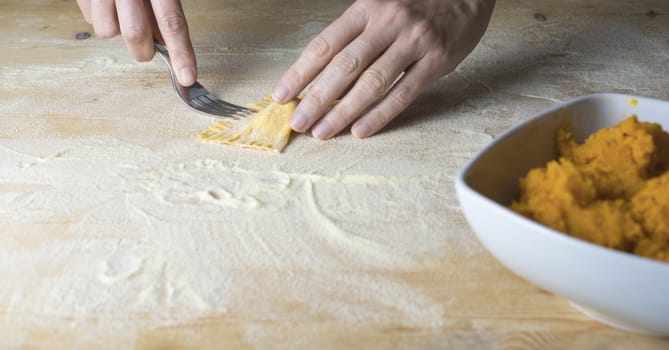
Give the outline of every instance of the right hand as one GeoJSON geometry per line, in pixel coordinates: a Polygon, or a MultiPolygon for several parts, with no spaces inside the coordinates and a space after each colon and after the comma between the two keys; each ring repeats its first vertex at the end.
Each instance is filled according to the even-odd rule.
{"type": "Polygon", "coordinates": [[[120,33],[134,58],[138,61],[147,61],[152,59],[155,53],[154,41],[164,43],[170,52],[170,57],[178,79],[181,85],[188,86],[192,85],[197,79],[197,68],[195,55],[189,35],[187,23],[180,0],[76,0],[86,21],[92,25],[97,36],[103,38],[112,38],[120,33]]]}

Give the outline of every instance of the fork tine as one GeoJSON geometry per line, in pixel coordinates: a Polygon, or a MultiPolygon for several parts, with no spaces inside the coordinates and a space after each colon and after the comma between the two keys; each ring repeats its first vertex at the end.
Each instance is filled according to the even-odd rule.
{"type": "Polygon", "coordinates": [[[219,103],[221,102],[221,100],[216,98],[213,95],[209,94],[205,94],[197,99],[213,107],[221,110],[222,111],[235,112],[241,110],[237,108],[233,106],[227,105],[223,103],[219,103]]]}
{"type": "Polygon", "coordinates": [[[178,97],[187,105],[191,108],[204,113],[220,117],[225,117],[236,118],[248,115],[254,112],[253,110],[224,101],[211,93],[199,83],[195,82],[192,86],[188,87],[181,86],[178,82],[175,76],[168,50],[163,45],[153,42],[156,50],[166,63],[170,72],[173,87],[178,97]]]}
{"type": "Polygon", "coordinates": [[[245,108],[242,110],[233,107],[227,104],[221,104],[216,101],[208,96],[204,95],[190,101],[200,109],[209,113],[219,116],[230,117],[234,118],[243,117],[249,115],[255,111],[245,108]]]}
{"type": "Polygon", "coordinates": [[[219,111],[224,114],[230,114],[236,117],[240,117],[250,115],[248,114],[254,113],[254,111],[246,108],[242,109],[233,107],[226,104],[219,103],[220,100],[211,99],[211,98],[207,96],[203,96],[198,100],[207,100],[204,102],[209,102],[209,105],[213,108],[219,111]]]}
{"type": "Polygon", "coordinates": [[[210,100],[203,98],[199,98],[191,100],[190,105],[196,108],[197,110],[211,114],[221,117],[230,116],[234,115],[235,111],[233,110],[220,108],[220,107],[212,104],[210,100]]]}
{"type": "Polygon", "coordinates": [[[245,112],[252,112],[252,110],[248,108],[232,104],[228,102],[222,100],[216,96],[210,93],[207,93],[203,96],[211,100],[216,104],[217,104],[229,107],[232,109],[245,112]]]}
{"type": "Polygon", "coordinates": [[[204,96],[202,96],[195,100],[213,109],[215,109],[225,113],[235,113],[237,110],[228,106],[222,105],[217,103],[213,100],[204,96]]]}
{"type": "Polygon", "coordinates": [[[197,110],[220,117],[227,117],[236,118],[246,116],[254,112],[253,110],[224,101],[212,94],[201,86],[200,84],[196,84],[199,85],[194,88],[195,94],[190,96],[187,100],[186,104],[197,110]]]}

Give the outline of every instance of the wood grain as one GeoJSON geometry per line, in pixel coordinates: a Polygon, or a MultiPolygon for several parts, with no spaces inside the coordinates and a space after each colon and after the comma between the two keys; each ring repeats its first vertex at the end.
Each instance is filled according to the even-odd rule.
{"type": "MultiPolygon", "coordinates": [[[[411,271],[340,271],[339,275],[367,273],[411,286],[441,307],[440,322],[432,326],[406,327],[397,319],[347,320],[316,312],[300,301],[282,300],[270,307],[275,318],[241,308],[180,324],[143,322],[143,315],[129,315],[133,322],[106,323],[104,315],[88,319],[20,313],[0,299],[0,349],[113,349],[131,347],[142,350],[165,349],[523,349],[668,349],[669,341],[621,332],[593,321],[572,308],[566,300],[540,289],[509,272],[480,246],[456,207],[443,214],[450,242],[426,269],[411,271]]],[[[494,136],[541,109],[569,97],[598,91],[625,92],[669,99],[669,6],[665,0],[648,0],[632,2],[500,0],[489,29],[479,48],[451,76],[438,82],[379,138],[396,138],[408,150],[393,158],[372,140],[364,145],[344,136],[338,142],[352,165],[365,172],[365,164],[411,160],[411,147],[426,150],[397,135],[426,130],[446,122],[453,135],[471,129],[494,136]],[[624,57],[627,63],[610,62],[610,57],[624,57]]],[[[212,121],[189,115],[173,96],[165,68],[158,59],[148,63],[134,63],[119,39],[97,40],[78,12],[75,1],[39,0],[4,0],[0,4],[0,147],[14,140],[72,139],[108,135],[156,149],[174,139],[192,138],[212,121]],[[144,128],[146,120],[155,120],[151,130],[144,128]]],[[[308,40],[346,8],[346,2],[269,0],[261,1],[184,1],[200,65],[201,81],[213,90],[225,93],[227,99],[244,103],[263,95],[286,67],[295,59],[308,40]]],[[[56,217],[47,221],[3,226],[1,245],[15,244],[16,249],[39,249],[41,241],[22,240],[21,232],[28,229],[41,232],[43,237],[66,237],[72,217],[56,217]]],[[[292,150],[315,168],[330,169],[309,156],[312,150],[331,146],[301,140],[292,150]]],[[[285,271],[259,269],[247,271],[248,281],[279,279],[285,271]]],[[[444,171],[451,175],[482,146],[474,143],[454,163],[444,164],[444,171]]],[[[296,269],[289,272],[315,289],[327,277],[296,269]]],[[[436,163],[451,146],[445,143],[422,157],[436,163]]],[[[365,308],[365,300],[341,295],[342,306],[365,308]]],[[[455,202],[451,184],[439,184],[445,201],[455,202]]],[[[262,155],[252,154],[240,161],[247,165],[264,159],[262,155]]],[[[13,186],[0,176],[0,192],[13,186]]],[[[56,265],[38,267],[44,269],[59,269],[56,265]]]]}

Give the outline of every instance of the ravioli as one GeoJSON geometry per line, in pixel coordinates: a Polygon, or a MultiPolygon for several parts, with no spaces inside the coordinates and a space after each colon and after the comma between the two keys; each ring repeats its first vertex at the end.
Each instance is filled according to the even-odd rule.
{"type": "Polygon", "coordinates": [[[290,119],[293,112],[296,108],[299,100],[295,100],[282,104],[273,101],[270,96],[248,106],[257,112],[249,116],[236,120],[225,119],[214,124],[197,136],[201,139],[210,142],[237,146],[241,147],[272,151],[279,153],[284,149],[288,142],[291,134],[290,119]]]}

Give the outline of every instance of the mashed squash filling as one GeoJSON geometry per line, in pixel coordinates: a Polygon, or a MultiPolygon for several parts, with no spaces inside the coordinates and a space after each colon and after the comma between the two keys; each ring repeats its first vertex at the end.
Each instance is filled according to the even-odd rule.
{"type": "Polygon", "coordinates": [[[600,130],[589,137],[581,145],[575,141],[568,125],[563,126],[557,131],[558,159],[550,161],[545,167],[532,169],[520,182],[520,197],[510,205],[511,209],[527,217],[552,228],[599,245],[663,261],[669,262],[669,136],[658,124],[638,121],[635,115],[612,127],[600,130]]]}

